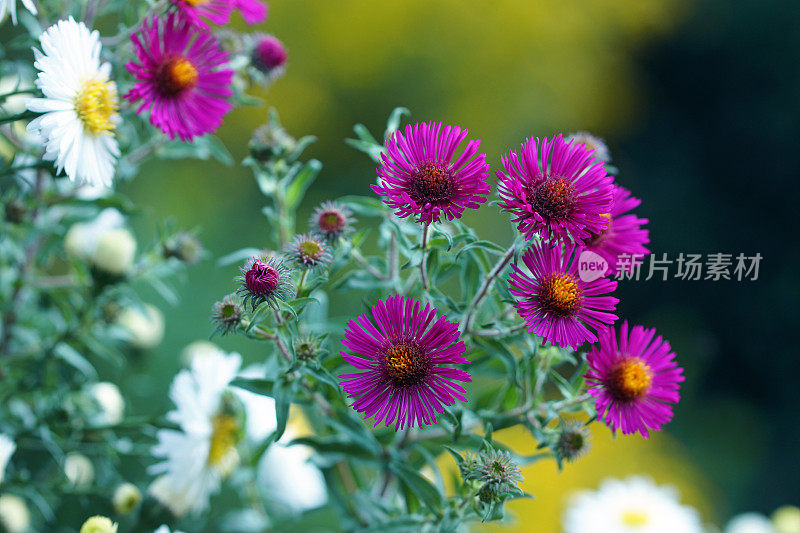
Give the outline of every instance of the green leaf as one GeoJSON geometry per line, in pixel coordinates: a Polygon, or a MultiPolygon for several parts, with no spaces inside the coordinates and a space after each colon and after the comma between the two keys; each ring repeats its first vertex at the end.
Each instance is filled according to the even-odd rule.
{"type": "Polygon", "coordinates": [[[345,142],[350,146],[368,155],[374,162],[381,162],[381,155],[383,152],[383,148],[381,145],[354,139],[346,139],[345,142]]]}
{"type": "Polygon", "coordinates": [[[230,385],[253,393],[271,397],[273,394],[274,381],[266,378],[250,378],[238,377],[233,380],[230,385]]]}
{"type": "Polygon", "coordinates": [[[287,209],[291,210],[299,206],[307,190],[322,168],[322,164],[317,159],[312,159],[306,163],[300,171],[296,174],[287,187],[286,192],[285,201],[287,209]]]}
{"type": "Polygon", "coordinates": [[[499,245],[490,241],[476,241],[466,245],[457,252],[456,257],[456,261],[464,252],[472,250],[479,249],[502,256],[507,250],[499,245]]]}
{"type": "Polygon", "coordinates": [[[69,345],[62,342],[55,347],[54,351],[55,355],[79,371],[86,377],[91,380],[98,380],[98,375],[92,364],[76,350],[69,345]]]}
{"type": "Polygon", "coordinates": [[[243,248],[219,258],[216,263],[218,267],[228,266],[233,264],[240,263],[262,253],[261,249],[247,247],[249,248],[243,248]]]}
{"type": "Polygon", "coordinates": [[[396,460],[389,463],[389,468],[408,489],[425,505],[434,512],[438,512],[441,508],[443,503],[442,495],[436,487],[423,476],[403,463],[396,460]]]}
{"type": "Polygon", "coordinates": [[[376,198],[352,195],[342,197],[339,200],[347,205],[354,212],[361,215],[375,217],[382,217],[386,213],[387,208],[381,201],[376,198]]]}
{"type": "Polygon", "coordinates": [[[385,137],[387,138],[396,131],[398,130],[401,121],[404,116],[410,116],[411,112],[407,108],[403,107],[398,107],[393,110],[388,119],[386,128],[385,133],[385,137]]]}

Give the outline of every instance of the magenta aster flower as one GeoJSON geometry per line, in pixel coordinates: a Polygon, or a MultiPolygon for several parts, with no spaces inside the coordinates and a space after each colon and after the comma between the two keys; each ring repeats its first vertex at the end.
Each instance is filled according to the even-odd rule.
{"type": "Polygon", "coordinates": [[[356,221],[352,216],[352,212],[340,202],[326,201],[315,208],[309,220],[309,225],[313,232],[323,237],[330,242],[334,242],[340,237],[352,231],[352,224],[356,221]]]}
{"type": "Polygon", "coordinates": [[[177,6],[179,15],[194,26],[202,28],[208,28],[207,21],[219,25],[227,24],[234,7],[234,0],[169,0],[177,6]]]}
{"type": "Polygon", "coordinates": [[[532,277],[515,265],[509,279],[510,290],[516,299],[515,308],[528,325],[528,331],[533,332],[554,344],[576,348],[585,341],[593,342],[597,340],[595,332],[612,324],[618,317],[610,312],[615,310],[618,299],[607,295],[616,289],[617,282],[604,277],[588,282],[583,281],[578,274],[578,260],[581,249],[570,243],[566,244],[564,252],[561,245],[552,246],[536,242],[523,254],[523,261],[531,272],[532,277]]]}
{"type": "Polygon", "coordinates": [[[250,25],[266,21],[268,12],[268,8],[266,4],[258,0],[233,0],[236,9],[240,11],[246,23],[250,25]]]}
{"type": "Polygon", "coordinates": [[[476,155],[480,140],[471,140],[461,154],[454,160],[455,151],[469,132],[458,127],[429,122],[407,125],[404,132],[396,131],[386,142],[381,165],[378,169],[379,185],[371,186],[373,191],[385,197],[384,202],[400,217],[417,215],[420,222],[427,225],[438,221],[442,213],[450,220],[460,218],[465,208],[477,208],[486,200],[492,186],[487,181],[489,168],[485,154],[476,155]]]}
{"type": "MultiPolygon", "coordinates": [[[[619,257],[625,255],[631,257],[639,255],[644,256],[650,252],[644,245],[649,243],[649,231],[641,227],[648,223],[647,219],[638,218],[635,214],[625,214],[639,205],[642,201],[632,196],[630,191],[618,185],[613,185],[613,200],[608,227],[599,234],[592,235],[586,243],[586,249],[596,253],[605,259],[608,263],[610,272],[616,272],[619,257]]],[[[626,264],[626,268],[633,268],[633,263],[626,264]]]]}
{"type": "Polygon", "coordinates": [[[232,94],[230,86],[234,72],[227,67],[228,54],[221,49],[217,40],[208,32],[198,32],[188,22],[171,13],[166,19],[160,19],[155,16],[144,21],[138,33],[131,36],[138,61],[129,62],[126,67],[138,81],[124,97],[131,102],[142,102],[136,112],[140,114],[146,110],[150,110],[150,122],[171,138],[178,137],[185,141],[216,130],[222,122],[222,117],[233,107],[227,100],[232,94]]]}
{"type": "Polygon", "coordinates": [[[581,142],[565,142],[561,134],[552,139],[529,138],[521,146],[519,154],[513,149],[501,158],[505,173],[498,170],[500,202],[502,208],[512,213],[519,230],[528,239],[540,232],[545,239],[561,239],[570,238],[581,245],[594,234],[599,234],[607,227],[612,197],[612,176],[608,175],[602,163],[592,156],[592,152],[581,142]]]}
{"type": "Polygon", "coordinates": [[[649,437],[649,430],[658,430],[673,417],[672,405],[679,401],[680,383],[685,380],[682,369],[678,365],[669,344],[659,336],[654,339],[655,329],[635,325],[630,333],[627,321],[622,324],[618,342],[614,328],[608,328],[600,334],[600,342],[587,355],[589,370],[584,377],[590,384],[589,392],[595,399],[595,404],[598,415],[615,433],[618,428],[625,434],[640,432],[645,438],[649,437]]]}
{"type": "Polygon", "coordinates": [[[257,38],[251,54],[251,60],[253,65],[260,71],[274,78],[281,73],[288,58],[287,52],[282,42],[272,35],[262,35],[257,38]]]}
{"type": "Polygon", "coordinates": [[[243,294],[243,304],[247,307],[248,301],[252,310],[264,302],[268,302],[271,307],[277,308],[277,300],[286,300],[294,294],[294,287],[291,282],[291,271],[283,262],[272,256],[252,257],[240,270],[242,275],[234,279],[240,286],[236,294],[243,294]]]}
{"type": "Polygon", "coordinates": [[[355,368],[366,372],[340,375],[345,392],[352,398],[356,398],[352,405],[356,411],[364,413],[366,418],[374,416],[376,426],[383,421],[387,427],[394,421],[396,430],[417,425],[437,423],[436,413],[444,413],[443,405],[450,406],[457,400],[466,402],[465,389],[454,381],[470,382],[471,378],[467,372],[446,365],[470,363],[463,356],[466,346],[459,340],[458,323],[447,321],[445,316],[436,319],[436,310],[427,305],[421,311],[419,303],[408,297],[392,296],[385,301],[380,300],[370,309],[374,322],[365,314],[348,323],[342,344],[354,354],[342,350],[341,356],[355,368]]]}
{"type": "Polygon", "coordinates": [[[322,238],[309,233],[295,236],[287,245],[284,253],[288,257],[298,266],[302,268],[311,268],[323,266],[330,262],[333,259],[328,246],[322,238]]]}

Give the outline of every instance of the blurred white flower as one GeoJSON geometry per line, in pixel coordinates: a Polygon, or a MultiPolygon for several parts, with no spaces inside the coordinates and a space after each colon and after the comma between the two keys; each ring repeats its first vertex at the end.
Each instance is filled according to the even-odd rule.
{"type": "Polygon", "coordinates": [[[142,495],[137,486],[127,482],[119,485],[115,490],[112,499],[115,511],[120,514],[124,515],[133,512],[142,500],[142,495]]]}
{"type": "Polygon", "coordinates": [[[11,457],[16,449],[16,445],[10,437],[4,434],[0,434],[0,483],[3,483],[6,468],[11,457]]]}
{"type": "Polygon", "coordinates": [[[181,353],[181,360],[184,365],[191,367],[195,358],[212,357],[223,351],[217,345],[209,341],[203,340],[198,340],[191,343],[184,348],[181,353]]]}
{"type": "MultiPolygon", "coordinates": [[[[327,503],[327,492],[324,478],[320,470],[309,461],[312,453],[308,447],[300,445],[289,446],[286,444],[303,433],[302,420],[298,412],[292,412],[286,430],[279,442],[271,445],[258,464],[257,473],[258,482],[269,498],[294,512],[298,512],[319,507],[327,503]]],[[[277,428],[274,398],[236,388],[235,391],[245,407],[246,417],[246,434],[251,443],[260,443],[277,428]]],[[[244,377],[260,378],[264,372],[258,367],[251,367],[240,373],[244,377]]]]}
{"type": "Polygon", "coordinates": [[[567,508],[563,523],[565,533],[703,533],[703,528],[698,514],[695,509],[680,504],[677,491],[673,487],[656,485],[649,478],[634,476],[625,480],[609,479],[603,482],[597,491],[587,491],[579,493],[572,498],[567,508]]]}
{"type": "Polygon", "coordinates": [[[127,307],[122,310],[117,317],[116,323],[126,331],[128,341],[132,346],[143,350],[150,349],[158,345],[162,341],[164,333],[164,319],[163,315],[159,309],[149,304],[145,304],[143,307],[133,306],[127,307]]]}
{"type": "Polygon", "coordinates": [[[756,513],[743,513],[733,518],[724,529],[724,533],[777,533],[772,523],[766,516],[756,513]]]}
{"type": "Polygon", "coordinates": [[[23,533],[29,530],[30,526],[30,513],[26,504],[20,497],[12,494],[4,494],[0,496],[0,522],[7,533],[23,533]]]}
{"type": "Polygon", "coordinates": [[[82,22],[77,22],[70,17],[48,28],[40,37],[42,51],[34,48],[35,60],[34,66],[40,71],[35,84],[44,92],[44,98],[30,98],[27,103],[27,109],[43,114],[29,123],[28,130],[41,136],[46,148],[44,159],[54,161],[59,172],[63,169],[72,181],[80,184],[87,183],[111,187],[119,148],[113,133],[119,121],[117,85],[109,79],[111,67],[109,63],[100,63],[101,46],[98,32],[89,30],[82,22]]]}
{"type": "MultiPolygon", "coordinates": [[[[9,13],[13,24],[17,25],[17,0],[0,0],[0,21],[3,21],[7,12],[9,13]]],[[[30,12],[35,15],[37,14],[37,9],[33,1],[34,0],[22,0],[23,6],[30,12]]]]}
{"type": "Polygon", "coordinates": [[[772,514],[772,522],[777,533],[800,533],[800,508],[795,506],[787,505],[779,508],[772,514]]]}
{"type": "Polygon", "coordinates": [[[93,220],[89,222],[77,223],[70,227],[65,237],[64,246],[67,253],[73,256],[86,261],[91,261],[95,255],[100,239],[106,233],[123,227],[125,223],[125,218],[120,212],[113,208],[106,208],[93,220]]]}
{"type": "Polygon", "coordinates": [[[85,488],[91,485],[94,479],[94,467],[90,459],[84,455],[76,452],[73,452],[66,455],[63,466],[64,473],[70,483],[77,488],[85,488]]]}
{"type": "Polygon", "coordinates": [[[121,276],[127,274],[133,266],[135,257],[136,247],[136,241],[131,232],[124,228],[118,228],[106,232],[100,236],[95,252],[91,260],[94,265],[101,270],[114,275],[121,276]]]}
{"type": "Polygon", "coordinates": [[[166,525],[162,525],[152,533],[184,533],[182,532],[177,530],[173,531],[171,531],[169,527],[166,525]]]}
{"type": "Polygon", "coordinates": [[[96,426],[114,425],[119,424],[123,419],[125,406],[125,402],[118,387],[114,383],[106,382],[98,382],[88,385],[86,389],[87,394],[93,398],[100,408],[100,412],[89,421],[96,426]]]}
{"type": "Polygon", "coordinates": [[[225,395],[229,383],[234,379],[241,365],[241,357],[237,354],[228,354],[218,351],[202,357],[193,357],[190,369],[179,372],[173,381],[170,390],[170,396],[176,408],[167,414],[168,419],[179,426],[181,430],[160,430],[157,435],[158,443],[151,449],[154,456],[165,460],[151,467],[150,472],[159,476],[150,487],[149,492],[176,515],[180,516],[192,511],[199,513],[208,507],[210,496],[219,490],[222,479],[231,474],[238,464],[239,458],[236,447],[241,429],[240,421],[225,395]]]}

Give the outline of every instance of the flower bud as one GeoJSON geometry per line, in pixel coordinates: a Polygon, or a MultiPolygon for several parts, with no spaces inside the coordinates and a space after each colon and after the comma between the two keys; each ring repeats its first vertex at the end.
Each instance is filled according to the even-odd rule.
{"type": "Polygon", "coordinates": [[[263,73],[268,75],[270,79],[274,79],[282,74],[283,68],[288,58],[288,55],[282,41],[271,35],[260,35],[251,52],[251,61],[254,67],[263,73]]]}
{"type": "Polygon", "coordinates": [[[94,468],[92,462],[85,456],[76,452],[68,454],[65,458],[63,466],[64,473],[71,485],[77,488],[85,488],[91,485],[94,479],[94,468]]]}
{"type": "Polygon", "coordinates": [[[777,533],[800,533],[800,508],[788,505],[778,508],[772,515],[772,522],[777,533]]]}
{"type": "Polygon", "coordinates": [[[239,296],[235,294],[229,294],[220,301],[216,302],[212,307],[211,319],[212,323],[216,325],[216,332],[225,335],[235,331],[242,319],[243,311],[239,296]]]}
{"type": "Polygon", "coordinates": [[[163,338],[164,332],[164,318],[160,310],[150,304],[145,304],[143,308],[137,307],[128,307],[122,310],[118,315],[116,323],[127,332],[127,340],[133,347],[143,350],[151,349],[159,344],[163,338]]]}
{"type": "Polygon", "coordinates": [[[139,489],[134,485],[130,483],[122,483],[115,489],[112,501],[116,512],[123,515],[129,514],[134,511],[141,501],[142,499],[142,495],[139,489]]]}
{"type": "Polygon", "coordinates": [[[123,419],[125,406],[125,402],[118,387],[114,383],[106,382],[91,383],[87,388],[87,393],[95,400],[101,411],[89,419],[93,425],[99,426],[112,425],[119,424],[123,419]]]}
{"type": "Polygon", "coordinates": [[[136,242],[132,234],[127,229],[119,228],[104,233],[99,239],[92,258],[93,265],[103,272],[118,276],[122,276],[128,273],[133,265],[136,251],[136,242]]]}
{"type": "Polygon", "coordinates": [[[286,131],[283,127],[276,123],[270,122],[259,127],[255,131],[250,141],[249,148],[252,157],[263,163],[275,159],[279,159],[283,157],[294,150],[297,144],[296,140],[290,135],[286,131]]]}
{"type": "Polygon", "coordinates": [[[189,233],[185,232],[180,232],[166,241],[164,248],[164,254],[167,259],[173,257],[183,262],[191,265],[197,263],[201,258],[203,254],[203,248],[201,243],[196,237],[189,233]]]}
{"type": "Polygon", "coordinates": [[[579,423],[565,423],[560,430],[555,442],[552,447],[554,453],[560,460],[570,462],[575,460],[586,453],[589,447],[589,434],[588,429],[579,423]]]}
{"type": "Polygon", "coordinates": [[[13,198],[7,200],[4,206],[4,217],[5,221],[14,224],[20,224],[24,219],[26,212],[26,207],[20,200],[13,198]]]}
{"type": "Polygon", "coordinates": [[[87,520],[82,526],[79,533],[116,533],[119,526],[108,518],[103,516],[93,516],[87,520]]]}
{"type": "Polygon", "coordinates": [[[16,495],[6,493],[0,496],[0,523],[3,527],[3,530],[9,533],[24,533],[30,529],[30,513],[24,500],[16,495]]]}

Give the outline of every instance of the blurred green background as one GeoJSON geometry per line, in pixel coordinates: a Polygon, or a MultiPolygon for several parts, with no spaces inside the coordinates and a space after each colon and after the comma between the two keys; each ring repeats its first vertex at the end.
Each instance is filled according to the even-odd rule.
{"type": "MultiPolygon", "coordinates": [[[[348,194],[367,194],[376,172],[368,159],[342,143],[356,121],[380,132],[390,110],[398,104],[412,109],[412,121],[436,120],[468,127],[496,169],[500,154],[526,137],[586,129],[607,139],[620,172],[619,181],[644,200],[638,215],[650,218],[651,250],[675,257],[679,252],[763,254],[758,282],[639,281],[621,284],[621,317],[657,328],[673,345],[688,377],[674,423],[648,443],[639,437],[618,437],[613,443],[605,426],[595,425],[591,455],[559,474],[550,462],[527,469],[525,488],[538,499],[513,504],[522,532],[535,520],[539,532],[557,531],[565,497],[575,488],[596,486],[603,477],[648,471],[658,482],[678,484],[686,502],[700,507],[705,520],[720,523],[734,513],[749,510],[769,512],[783,503],[800,503],[800,433],[797,385],[800,358],[789,336],[798,323],[799,288],[792,266],[797,264],[795,205],[798,191],[796,149],[800,120],[800,8],[795,0],[700,1],[676,0],[457,1],[273,0],[266,29],[284,40],[291,56],[286,75],[260,96],[277,109],[290,134],[314,134],[320,139],[307,153],[326,165],[299,218],[302,222],[318,201],[348,194]]],[[[263,202],[247,169],[202,162],[173,162],[147,165],[137,179],[119,187],[148,209],[136,221],[140,235],[153,234],[157,220],[170,217],[182,226],[201,228],[201,238],[215,258],[245,246],[264,246],[270,222],[259,213],[263,202]]],[[[210,336],[209,306],[233,288],[234,268],[219,268],[209,259],[194,269],[180,288],[182,304],[174,309],[154,298],[167,317],[167,337],[157,350],[136,362],[125,386],[137,412],[163,413],[170,405],[163,391],[181,363],[179,353],[187,343],[210,336]]],[[[265,108],[239,108],[228,116],[219,134],[240,161],[252,131],[267,118],[265,108]]],[[[483,234],[512,239],[507,217],[491,207],[466,216],[483,234]]],[[[228,337],[217,340],[224,348],[241,351],[247,361],[259,361],[261,347],[228,337]]],[[[503,437],[521,451],[534,445],[530,438],[512,431],[503,437]]],[[[341,294],[335,304],[343,316],[360,311],[359,305],[341,294]]]]}

